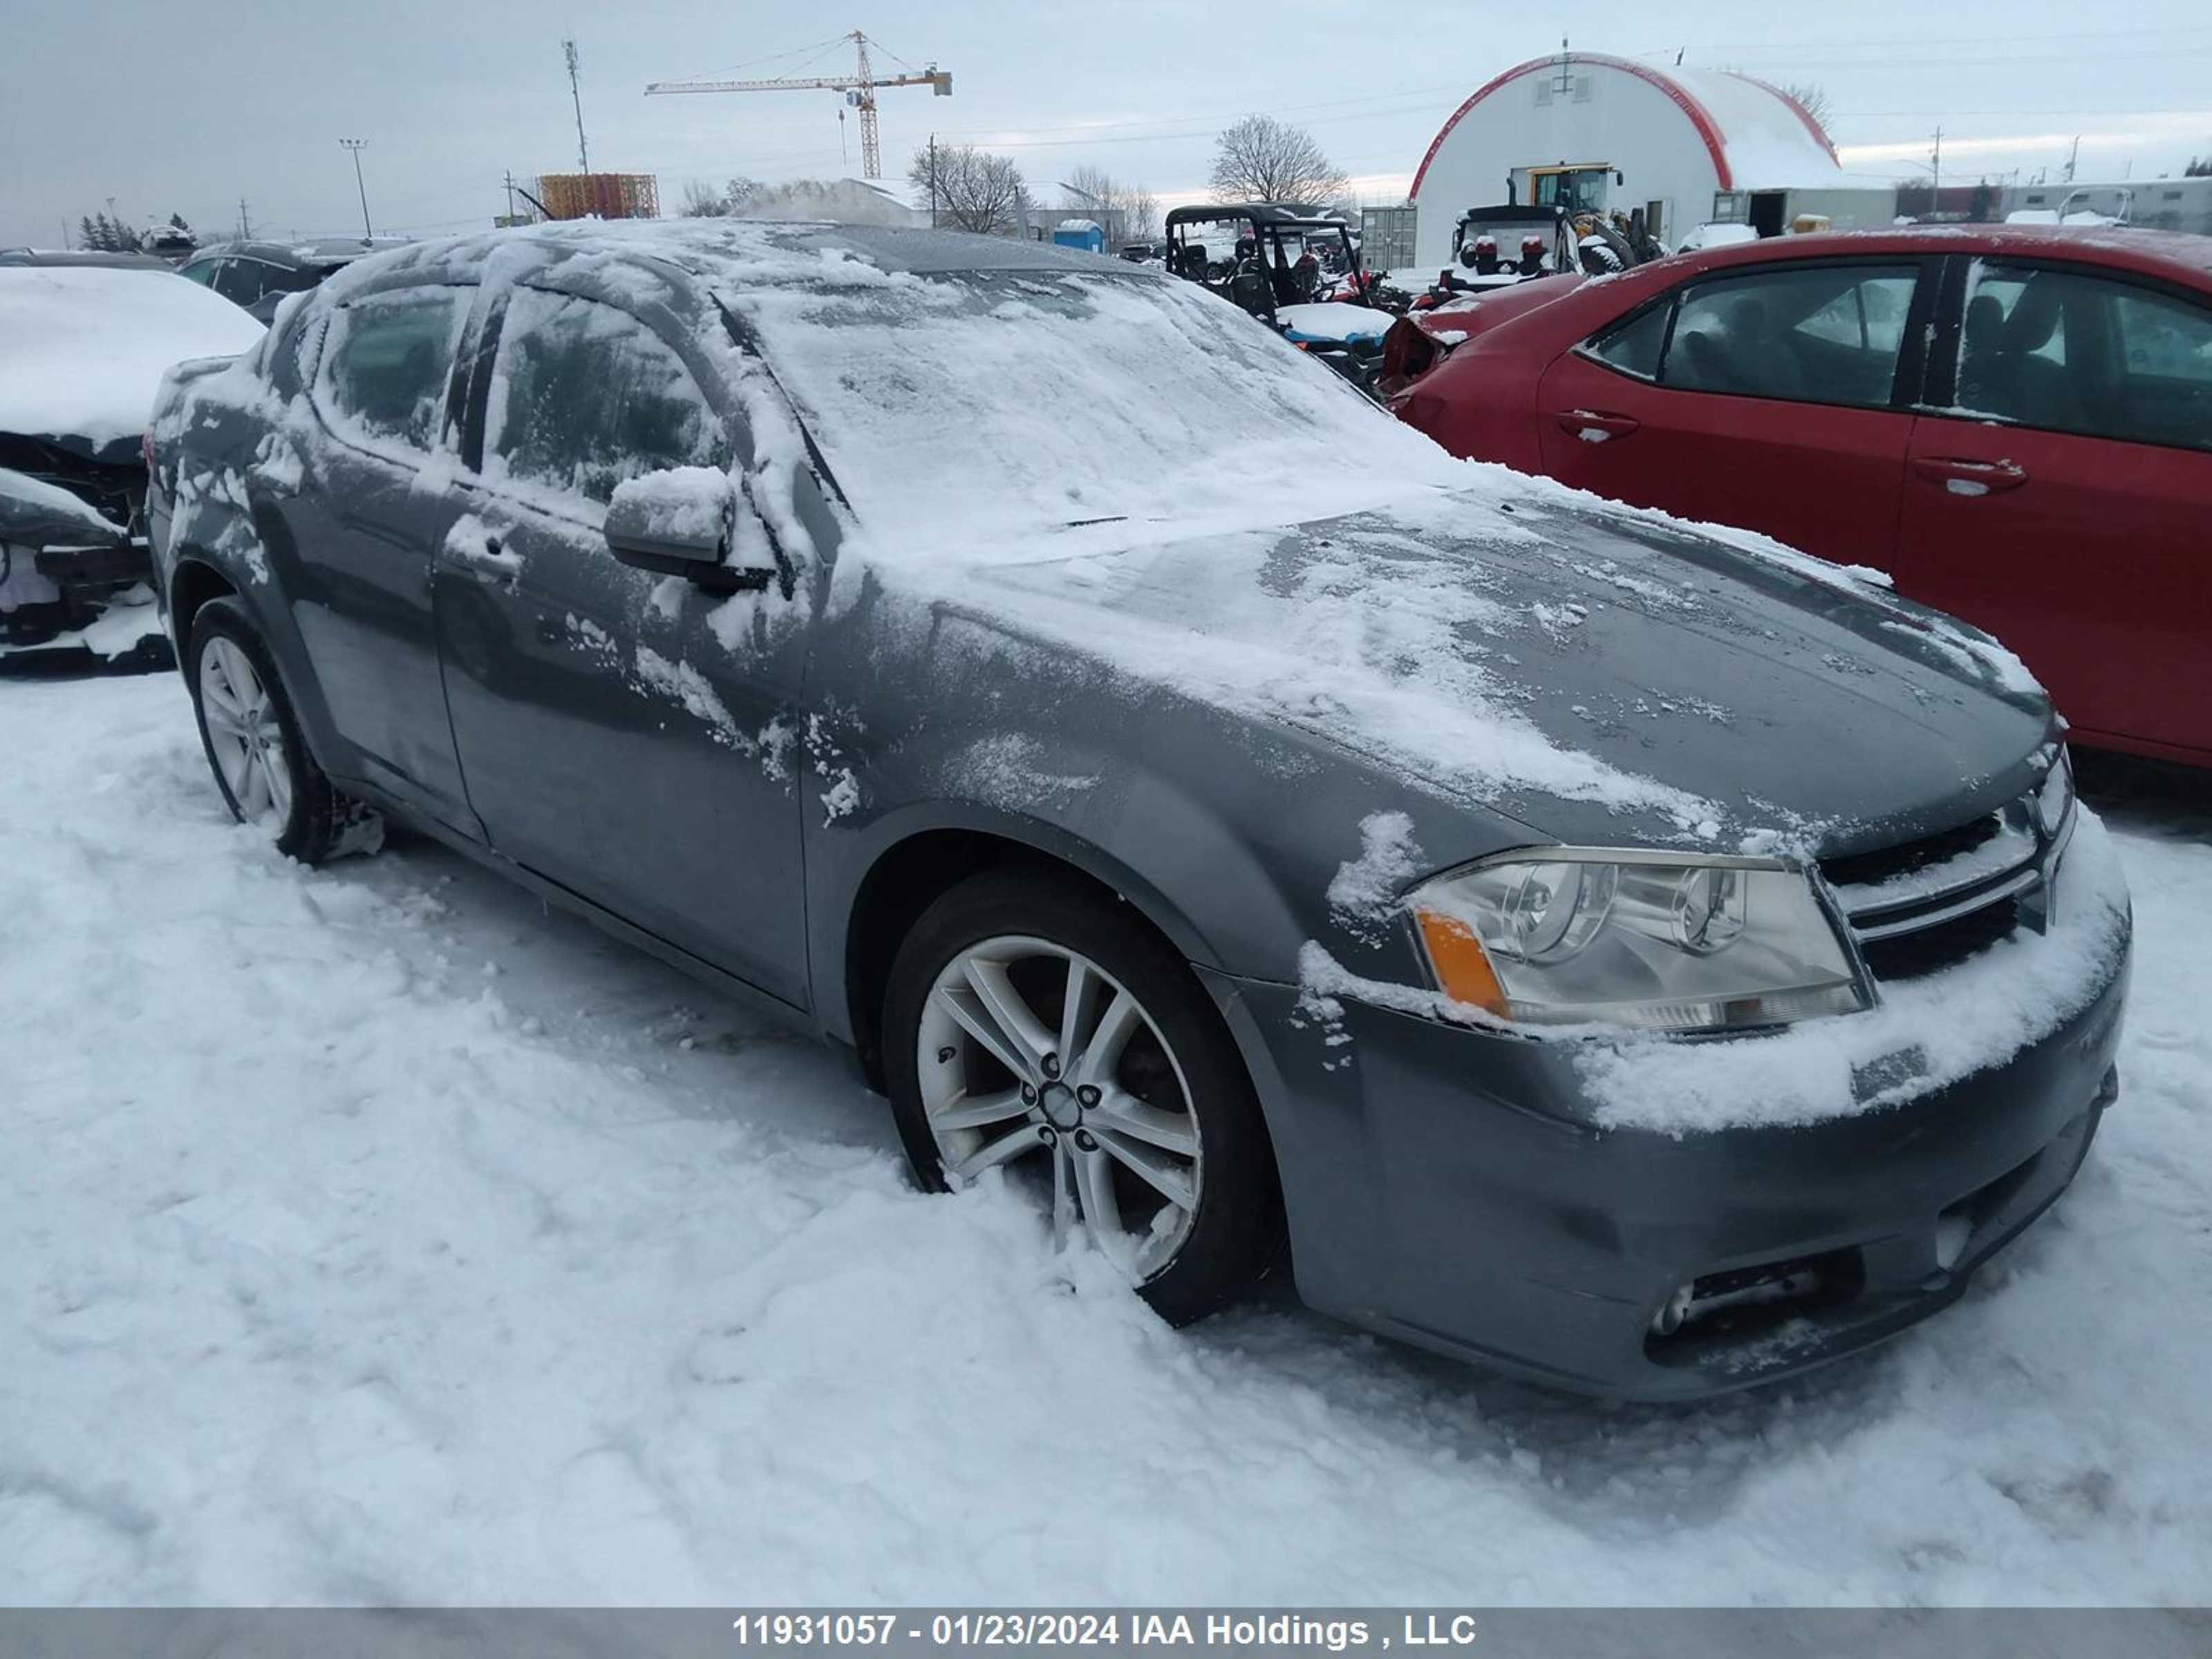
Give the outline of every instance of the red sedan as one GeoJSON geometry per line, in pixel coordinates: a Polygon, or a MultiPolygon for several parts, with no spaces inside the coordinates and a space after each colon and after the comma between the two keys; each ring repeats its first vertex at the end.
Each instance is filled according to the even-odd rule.
{"type": "Polygon", "coordinates": [[[2093,232],[1980,225],[1786,237],[1667,258],[1601,281],[1540,281],[1405,320],[1387,342],[1381,391],[1393,410],[1451,450],[1688,518],[1746,526],[1834,561],[1883,568],[1905,595],[1970,620],[2010,645],[2046,684],[2084,744],[2212,766],[2212,238],[2155,232],[2093,232]]]}

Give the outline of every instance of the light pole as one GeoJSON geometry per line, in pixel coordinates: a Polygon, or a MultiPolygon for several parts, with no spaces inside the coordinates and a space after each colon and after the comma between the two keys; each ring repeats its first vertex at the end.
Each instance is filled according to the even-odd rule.
{"type": "Polygon", "coordinates": [[[351,153],[356,175],[356,180],[363,218],[365,241],[373,236],[362,172],[360,152],[365,147],[367,140],[341,137],[338,141],[342,146],[351,153]]]}

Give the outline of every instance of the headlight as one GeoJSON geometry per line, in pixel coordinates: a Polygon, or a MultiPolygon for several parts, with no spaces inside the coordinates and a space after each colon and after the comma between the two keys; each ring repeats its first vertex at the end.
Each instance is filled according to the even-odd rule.
{"type": "Polygon", "coordinates": [[[2043,781],[2034,795],[2035,812],[2045,840],[2058,840],[2075,806],[2075,790],[2069,751],[2062,745],[2058,748],[2043,781]]]}
{"type": "Polygon", "coordinates": [[[1605,1022],[1652,1030],[1699,1031],[1771,1025],[1867,1007],[1867,989],[1829,915],[1802,870],[1773,860],[1563,848],[1496,859],[1437,878],[1415,890],[1407,902],[1431,969],[1445,994],[1515,1022],[1534,1024],[1605,1022]]]}

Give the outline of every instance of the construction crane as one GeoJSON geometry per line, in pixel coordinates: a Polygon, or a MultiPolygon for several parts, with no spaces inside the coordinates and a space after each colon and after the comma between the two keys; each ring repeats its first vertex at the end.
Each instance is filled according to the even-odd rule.
{"type": "Polygon", "coordinates": [[[869,53],[871,41],[857,28],[839,38],[854,43],[858,64],[854,75],[746,80],[707,80],[653,82],[645,88],[647,94],[825,89],[843,93],[847,105],[859,111],[863,154],[863,177],[872,179],[881,177],[876,90],[880,88],[929,85],[939,97],[951,94],[951,75],[931,63],[926,70],[880,77],[872,73],[869,53]]]}

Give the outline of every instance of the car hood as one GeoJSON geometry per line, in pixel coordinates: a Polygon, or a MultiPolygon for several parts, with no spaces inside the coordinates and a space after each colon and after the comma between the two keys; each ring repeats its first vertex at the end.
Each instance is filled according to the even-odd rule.
{"type": "Polygon", "coordinates": [[[171,271],[64,267],[0,270],[0,431],[25,434],[104,465],[134,458],[161,374],[167,367],[183,359],[251,350],[265,331],[232,302],[171,271]]]}
{"type": "Polygon", "coordinates": [[[994,624],[1103,659],[1113,672],[1295,731],[1414,786],[1480,803],[1550,839],[1834,854],[1864,849],[1952,827],[2027,791],[2053,721],[2046,699],[2014,660],[1984,636],[1843,571],[1745,536],[1725,540],[1666,518],[1516,480],[1516,488],[1423,495],[1387,508],[1289,526],[1144,544],[1124,525],[1070,527],[1059,553],[970,569],[994,624]]]}

